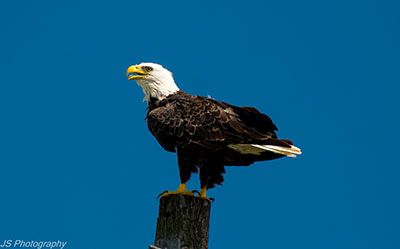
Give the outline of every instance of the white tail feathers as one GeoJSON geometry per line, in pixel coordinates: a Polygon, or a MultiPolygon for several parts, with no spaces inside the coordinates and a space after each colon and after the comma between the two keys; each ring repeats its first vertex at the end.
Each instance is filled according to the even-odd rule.
{"type": "Polygon", "coordinates": [[[301,150],[298,148],[292,145],[290,147],[286,147],[274,145],[267,145],[251,144],[251,146],[264,150],[270,151],[275,153],[284,155],[290,157],[295,157],[298,155],[302,154],[301,150]]]}

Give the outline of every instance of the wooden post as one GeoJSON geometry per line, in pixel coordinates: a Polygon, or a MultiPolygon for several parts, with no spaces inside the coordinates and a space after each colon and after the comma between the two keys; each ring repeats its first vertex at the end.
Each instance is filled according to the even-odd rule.
{"type": "Polygon", "coordinates": [[[159,213],[157,221],[155,244],[153,248],[168,249],[208,249],[209,225],[210,221],[211,201],[197,197],[182,195],[170,195],[161,198],[160,201],[159,213]]]}

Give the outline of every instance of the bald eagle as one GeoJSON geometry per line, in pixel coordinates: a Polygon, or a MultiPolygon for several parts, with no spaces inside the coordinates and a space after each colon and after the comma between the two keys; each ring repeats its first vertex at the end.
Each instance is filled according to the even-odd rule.
{"type": "Polygon", "coordinates": [[[193,195],[193,192],[186,190],[186,184],[192,173],[199,172],[201,189],[199,197],[207,199],[206,190],[222,184],[226,166],[247,166],[259,161],[275,159],[287,156],[292,157],[301,154],[301,150],[293,145],[292,141],[285,139],[278,139],[276,132],[277,128],[271,118],[252,107],[240,107],[206,97],[191,95],[180,90],[174,80],[172,73],[159,64],[151,63],[142,63],[137,65],[132,65],[127,70],[128,80],[135,80],[144,92],[144,99],[148,102],[147,122],[149,130],[163,148],[167,151],[177,153],[177,158],[181,183],[176,191],[168,191],[162,195],[176,194],[193,195]]]}

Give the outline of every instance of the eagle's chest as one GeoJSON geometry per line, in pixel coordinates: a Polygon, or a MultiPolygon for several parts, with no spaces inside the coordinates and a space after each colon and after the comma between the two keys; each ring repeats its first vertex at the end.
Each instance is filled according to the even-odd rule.
{"type": "Polygon", "coordinates": [[[162,101],[149,106],[149,110],[147,117],[148,128],[156,139],[164,148],[168,147],[170,149],[177,147],[190,147],[201,144],[205,147],[210,147],[217,143],[219,144],[223,139],[223,134],[219,120],[223,121],[225,117],[220,109],[213,102],[203,98],[202,99],[193,97],[186,95],[181,96],[174,96],[169,99],[162,100],[162,101]]]}
{"type": "Polygon", "coordinates": [[[174,151],[176,146],[184,140],[185,138],[184,134],[185,130],[185,115],[186,117],[185,111],[182,107],[176,104],[172,103],[166,103],[165,105],[159,106],[149,110],[147,117],[147,124],[149,129],[152,134],[157,140],[163,148],[169,151],[174,151]]]}

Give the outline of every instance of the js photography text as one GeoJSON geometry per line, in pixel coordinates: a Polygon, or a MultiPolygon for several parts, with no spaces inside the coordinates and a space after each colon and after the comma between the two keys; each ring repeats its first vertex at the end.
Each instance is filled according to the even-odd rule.
{"type": "Polygon", "coordinates": [[[29,240],[31,241],[21,240],[2,240],[4,241],[0,241],[0,248],[36,248],[34,249],[51,248],[49,249],[58,248],[62,249],[66,246],[67,242],[58,240],[56,241],[37,241],[29,240]]]}

